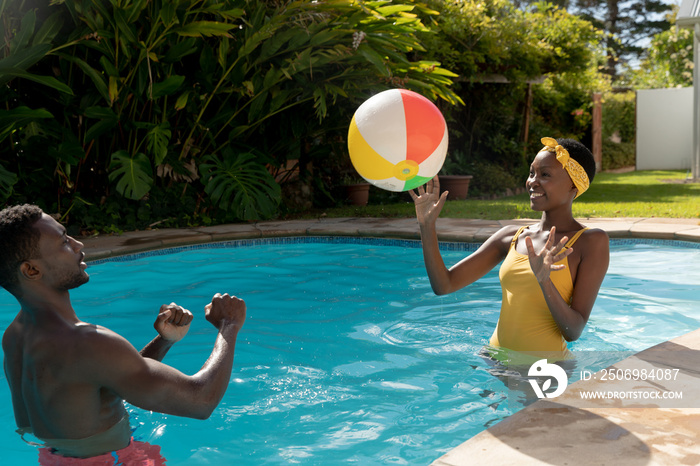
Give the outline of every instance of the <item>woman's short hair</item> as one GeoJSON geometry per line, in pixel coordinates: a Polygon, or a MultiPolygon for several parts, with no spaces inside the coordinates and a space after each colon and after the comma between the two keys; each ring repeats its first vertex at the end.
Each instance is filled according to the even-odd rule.
{"type": "Polygon", "coordinates": [[[589,183],[592,183],[596,173],[596,164],[592,153],[585,145],[573,139],[557,139],[558,144],[565,148],[569,153],[570,157],[577,161],[584,169],[589,179],[589,183]]]}

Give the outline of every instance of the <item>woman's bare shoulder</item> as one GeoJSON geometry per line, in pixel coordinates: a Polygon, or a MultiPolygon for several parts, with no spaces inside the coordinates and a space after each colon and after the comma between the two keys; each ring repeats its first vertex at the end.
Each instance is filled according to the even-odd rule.
{"type": "Polygon", "coordinates": [[[578,249],[584,251],[594,253],[601,252],[608,253],[609,247],[609,239],[608,235],[604,230],[597,228],[589,228],[583,232],[578,241],[578,249]]]}
{"type": "Polygon", "coordinates": [[[497,247],[501,250],[507,252],[510,246],[510,244],[514,236],[521,227],[521,226],[512,224],[504,226],[494,233],[483,245],[488,245],[493,247],[497,247]]]}
{"type": "Polygon", "coordinates": [[[609,243],[609,239],[608,235],[604,230],[597,228],[587,228],[583,233],[581,237],[588,241],[601,242],[609,243]]]}
{"type": "Polygon", "coordinates": [[[512,238],[522,226],[515,224],[510,224],[504,226],[495,233],[492,237],[495,237],[499,239],[507,239],[509,242],[512,238]]]}

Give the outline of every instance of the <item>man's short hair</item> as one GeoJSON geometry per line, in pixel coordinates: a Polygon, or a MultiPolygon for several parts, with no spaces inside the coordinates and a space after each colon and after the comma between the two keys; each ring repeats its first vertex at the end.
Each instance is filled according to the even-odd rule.
{"type": "Polygon", "coordinates": [[[565,148],[569,153],[570,157],[577,161],[584,169],[589,179],[589,183],[592,183],[596,173],[596,166],[593,154],[591,152],[585,145],[578,141],[573,139],[557,139],[558,144],[565,148]]]}
{"type": "Polygon", "coordinates": [[[42,216],[43,211],[35,205],[24,204],[3,209],[0,213],[0,285],[11,293],[17,294],[19,285],[18,268],[23,261],[36,258],[39,254],[39,246],[40,232],[33,226],[42,216]]]}

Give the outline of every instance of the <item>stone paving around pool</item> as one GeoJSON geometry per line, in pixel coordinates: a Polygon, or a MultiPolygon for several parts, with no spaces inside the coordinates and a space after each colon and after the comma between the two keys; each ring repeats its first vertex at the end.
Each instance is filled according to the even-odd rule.
{"type": "MultiPolygon", "coordinates": [[[[658,407],[647,402],[634,404],[607,400],[592,407],[582,406],[576,392],[587,388],[592,381],[582,380],[570,385],[556,401],[540,400],[463,443],[434,461],[433,466],[502,465],[566,465],[570,466],[609,465],[700,465],[700,329],[643,351],[615,365],[620,369],[643,367],[680,369],[681,379],[673,382],[647,381],[629,387],[636,389],[676,390],[682,385],[684,398],[678,405],[658,407]]],[[[350,218],[321,218],[310,220],[276,221],[224,225],[184,229],[166,229],[130,232],[119,235],[82,238],[88,260],[183,245],[242,239],[289,236],[357,236],[411,239],[420,239],[416,219],[350,218]]],[[[584,225],[604,229],[611,238],[643,238],[700,242],[700,219],[615,218],[607,219],[579,219],[584,225]]],[[[506,224],[535,224],[537,219],[496,221],[440,218],[438,222],[439,240],[444,241],[482,242],[506,224]]]]}

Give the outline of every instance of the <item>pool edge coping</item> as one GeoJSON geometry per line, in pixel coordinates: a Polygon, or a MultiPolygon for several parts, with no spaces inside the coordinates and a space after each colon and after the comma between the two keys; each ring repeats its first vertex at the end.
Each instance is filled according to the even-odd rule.
{"type": "MultiPolygon", "coordinates": [[[[420,234],[416,219],[396,219],[347,217],[341,218],[307,220],[273,221],[175,229],[170,228],[128,232],[118,235],[107,235],[79,238],[84,244],[87,258],[91,260],[177,246],[246,239],[298,236],[348,236],[390,238],[420,240],[420,234]]],[[[603,229],[613,239],[632,238],[687,241],[700,243],[700,219],[616,219],[577,219],[582,223],[590,227],[603,229]]],[[[526,225],[536,223],[534,219],[498,220],[438,219],[438,239],[442,242],[483,242],[499,229],[507,225],[526,225]]]]}

